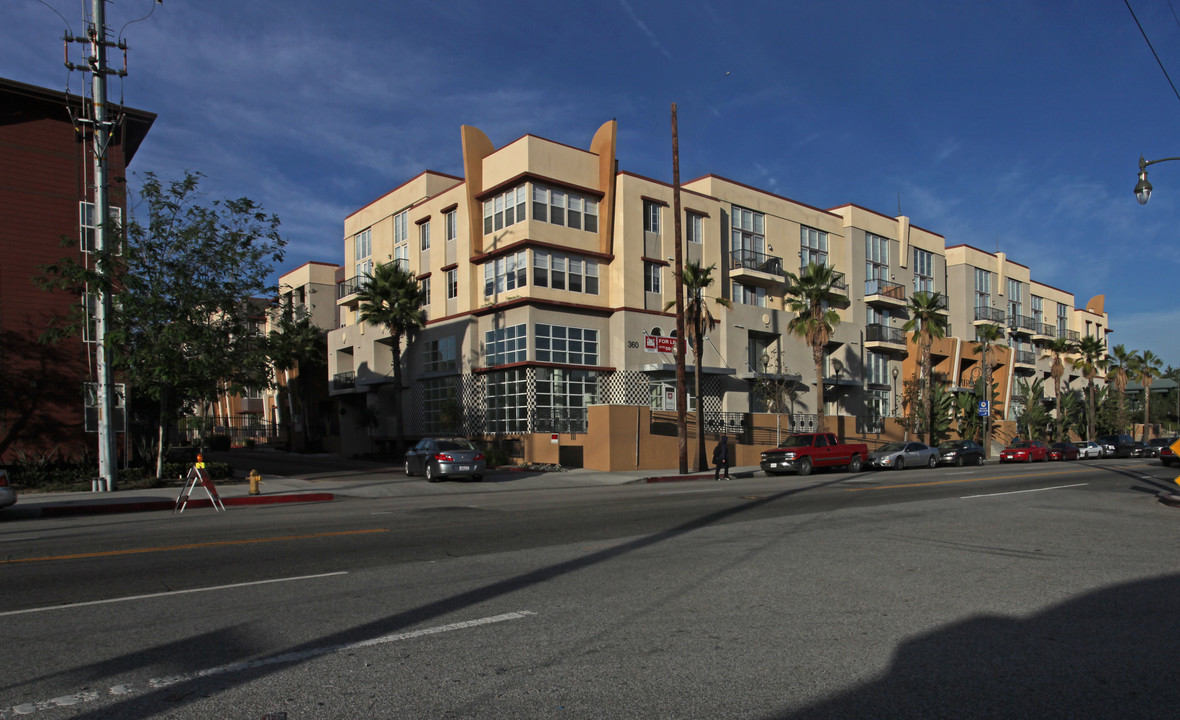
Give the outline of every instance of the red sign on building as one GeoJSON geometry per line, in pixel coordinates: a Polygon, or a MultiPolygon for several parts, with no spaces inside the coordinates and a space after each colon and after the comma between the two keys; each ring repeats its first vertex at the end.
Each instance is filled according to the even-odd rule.
{"type": "Polygon", "coordinates": [[[646,352],[661,353],[674,353],[676,350],[676,337],[644,335],[644,348],[646,352]]]}

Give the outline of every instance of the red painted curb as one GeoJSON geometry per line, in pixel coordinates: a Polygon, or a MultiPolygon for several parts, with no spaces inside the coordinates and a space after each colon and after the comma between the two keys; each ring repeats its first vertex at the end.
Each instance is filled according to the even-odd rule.
{"type": "MultiPolygon", "coordinates": [[[[54,517],[135,512],[173,510],[176,506],[175,500],[155,500],[123,503],[104,503],[73,505],[49,505],[39,508],[42,517],[54,517]]],[[[304,502],[330,502],[334,500],[334,495],[329,493],[298,493],[300,494],[268,495],[222,498],[223,504],[227,506],[241,506],[304,502]]],[[[185,509],[195,509],[212,507],[209,498],[189,499],[185,509]]]]}

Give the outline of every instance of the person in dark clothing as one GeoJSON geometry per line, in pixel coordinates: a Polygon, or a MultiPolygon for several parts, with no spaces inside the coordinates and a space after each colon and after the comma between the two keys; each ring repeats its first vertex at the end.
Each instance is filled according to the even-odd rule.
{"type": "Polygon", "coordinates": [[[723,435],[714,450],[712,459],[715,466],[715,482],[721,479],[722,469],[724,466],[724,479],[730,480],[729,470],[730,464],[730,449],[728,444],[727,437],[723,435]]]}

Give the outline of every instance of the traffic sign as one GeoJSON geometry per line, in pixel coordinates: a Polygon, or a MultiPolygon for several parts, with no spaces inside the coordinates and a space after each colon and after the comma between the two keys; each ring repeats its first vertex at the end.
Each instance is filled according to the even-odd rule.
{"type": "MultiPolygon", "coordinates": [[[[1179,439],[1169,447],[1176,456],[1180,456],[1180,439],[1179,439]]],[[[1180,475],[1175,480],[1176,484],[1180,485],[1180,475]]]]}
{"type": "Polygon", "coordinates": [[[981,417],[986,417],[990,415],[990,405],[989,401],[979,401],[978,406],[978,415],[981,417]]]}

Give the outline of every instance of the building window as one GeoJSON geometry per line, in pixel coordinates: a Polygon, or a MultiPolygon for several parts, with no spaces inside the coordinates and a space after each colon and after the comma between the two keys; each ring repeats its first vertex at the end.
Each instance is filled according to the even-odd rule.
{"type": "Polygon", "coordinates": [[[1057,309],[1057,331],[1058,337],[1068,337],[1068,307],[1058,302],[1057,309]]]}
{"type": "Polygon", "coordinates": [[[527,283],[526,251],[522,250],[515,253],[487,262],[484,266],[484,295],[487,296],[525,287],[527,283]]]}
{"type": "Polygon", "coordinates": [[[522,184],[497,195],[484,201],[484,234],[491,233],[525,220],[527,193],[526,186],[522,184]]]}
{"type": "Polygon", "coordinates": [[[449,336],[423,342],[422,364],[423,372],[427,373],[457,370],[456,341],[455,336],[449,336]]]}
{"type": "Polygon", "coordinates": [[[888,358],[885,354],[870,351],[866,353],[866,380],[868,384],[885,385],[889,385],[889,362],[888,358]]]}
{"type": "Polygon", "coordinates": [[[581,292],[587,294],[599,294],[598,264],[596,260],[583,258],[545,250],[533,250],[533,285],[539,287],[551,287],[555,289],[567,289],[572,292],[581,292]]]}
{"type": "Polygon", "coordinates": [[[1008,297],[1008,314],[1010,318],[1021,317],[1023,313],[1022,290],[1022,284],[1017,280],[1009,278],[1007,283],[1008,297]]]}
{"type": "Polygon", "coordinates": [[[731,209],[731,251],[738,251],[751,252],[760,254],[764,252],[765,244],[764,215],[735,205],[731,209]]]}
{"type": "Polygon", "coordinates": [[[1036,325],[1035,329],[1038,333],[1041,332],[1044,322],[1043,311],[1043,298],[1035,295],[1031,297],[1032,316],[1036,325]]]}
{"type": "Polygon", "coordinates": [[[458,294],[458,288],[457,269],[453,268],[446,271],[446,278],[447,294],[446,296],[448,300],[457,298],[458,294]]]}
{"type": "Polygon", "coordinates": [[[975,308],[986,308],[990,307],[990,282],[991,274],[989,271],[979,268],[975,268],[975,308]]]}
{"type": "Polygon", "coordinates": [[[419,225],[420,246],[420,251],[427,251],[430,247],[430,222],[426,221],[419,225]]]}
{"type": "Polygon", "coordinates": [[[408,217],[408,211],[404,211],[394,216],[394,261],[398,263],[403,270],[409,270],[408,217]]]}
{"type": "Polygon", "coordinates": [[[355,276],[359,278],[371,276],[373,267],[373,262],[371,256],[371,229],[366,229],[354,235],[355,276]]]}
{"type": "Polygon", "coordinates": [[[933,293],[934,289],[933,266],[933,254],[929,251],[914,248],[913,252],[914,276],[914,293],[920,292],[933,293]]]}
{"type": "Polygon", "coordinates": [[[732,301],[736,303],[761,307],[767,307],[767,296],[766,289],[760,286],[749,286],[735,281],[732,285],[732,301]]]}
{"type": "Polygon", "coordinates": [[[538,368],[536,379],[536,421],[535,432],[584,433],[588,431],[588,406],[598,402],[598,377],[594,371],[558,368],[538,368]]]}
{"type": "Polygon", "coordinates": [[[431,288],[430,277],[419,278],[420,294],[419,305],[422,309],[424,314],[424,319],[428,315],[430,299],[430,290],[431,288]]]}
{"type": "Polygon", "coordinates": [[[656,293],[661,293],[661,265],[655,262],[645,261],[644,268],[644,282],[645,292],[656,293]]]}
{"type": "Polygon", "coordinates": [[[443,377],[423,379],[419,381],[422,389],[423,415],[425,432],[431,435],[457,433],[462,433],[462,413],[458,397],[457,377],[443,377]]]}
{"type": "Polygon", "coordinates": [[[537,362],[548,362],[578,365],[598,365],[598,330],[545,324],[536,324],[535,329],[536,357],[537,362]]]}
{"type": "Polygon", "coordinates": [[[824,267],[828,262],[828,233],[809,227],[801,226],[800,240],[801,254],[801,267],[804,268],[813,263],[824,267]]]}
{"type": "Polygon", "coordinates": [[[487,374],[485,383],[487,398],[487,430],[493,434],[504,433],[522,433],[528,431],[528,391],[527,372],[525,368],[515,368],[487,374]]]}
{"type": "Polygon", "coordinates": [[[885,238],[866,232],[865,239],[866,273],[866,280],[889,280],[889,241],[885,238]]]}
{"type": "Polygon", "coordinates": [[[598,230],[598,200],[573,191],[534,183],[533,188],[533,219],[558,225],[594,232],[598,230]]]}
{"type": "Polygon", "coordinates": [[[446,242],[452,241],[457,239],[457,212],[453,210],[445,213],[444,212],[445,235],[446,242]]]}
{"type": "MultiPolygon", "coordinates": [[[[659,411],[676,411],[676,386],[674,381],[668,380],[650,380],[649,385],[651,409],[659,411]]],[[[695,398],[690,391],[686,396],[687,412],[695,412],[695,398]]]]}
{"type": "MultiPolygon", "coordinates": [[[[80,249],[85,253],[93,253],[96,249],[95,235],[97,228],[94,204],[89,202],[81,201],[79,205],[80,249]]],[[[110,224],[103,229],[107,232],[106,241],[108,248],[114,248],[114,254],[121,255],[123,244],[120,237],[122,225],[122,208],[115,206],[110,206],[110,224]]]]}
{"type": "Polygon", "coordinates": [[[689,211],[686,215],[686,226],[687,242],[701,244],[703,241],[703,216],[689,211]]]}
{"type": "Polygon", "coordinates": [[[644,231],[648,233],[660,234],[660,213],[661,205],[655,201],[649,200],[643,200],[644,216],[644,231]]]}
{"type": "Polygon", "coordinates": [[[484,350],[485,366],[492,366],[524,362],[527,358],[527,335],[525,323],[512,326],[485,331],[485,345],[484,350]]]}
{"type": "Polygon", "coordinates": [[[883,418],[889,416],[889,391],[874,389],[865,392],[866,415],[864,419],[862,432],[883,432],[883,418]]]}

